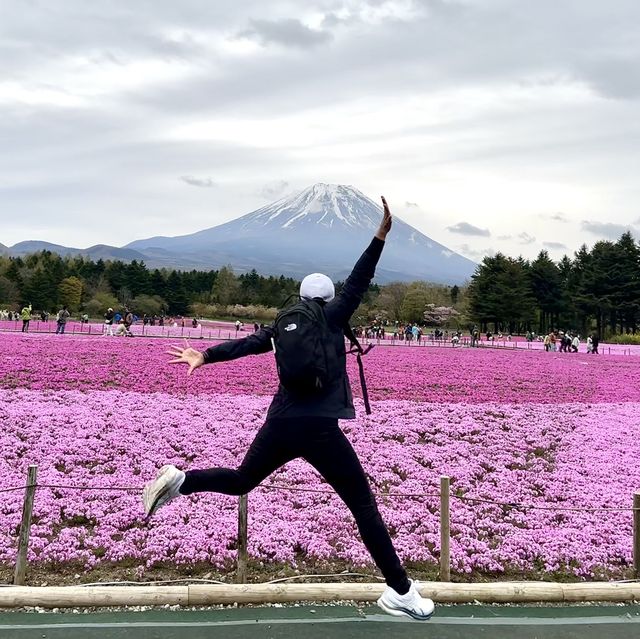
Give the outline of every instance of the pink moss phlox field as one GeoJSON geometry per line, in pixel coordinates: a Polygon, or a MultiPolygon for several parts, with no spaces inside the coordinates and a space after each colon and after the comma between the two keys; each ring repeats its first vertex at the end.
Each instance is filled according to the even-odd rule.
{"type": "MultiPolygon", "coordinates": [[[[234,322],[211,320],[203,320],[196,328],[192,327],[191,320],[187,319],[183,328],[181,320],[161,326],[143,325],[140,320],[132,325],[131,330],[134,336],[185,339],[228,339],[245,336],[253,332],[253,325],[250,321],[236,333],[234,322]]],[[[427,332],[423,337],[419,345],[414,342],[407,342],[394,338],[390,327],[383,338],[361,339],[361,343],[366,344],[371,343],[388,346],[392,345],[401,349],[428,347],[437,347],[445,350],[453,347],[449,338],[437,340],[427,332]]],[[[544,350],[543,341],[528,342],[525,337],[516,335],[509,341],[506,336],[489,341],[482,335],[479,341],[481,346],[509,350],[544,350]]],[[[104,330],[104,324],[94,320],[85,324],[74,319],[67,323],[66,335],[100,335],[104,330]]],[[[610,355],[640,355],[640,345],[601,343],[599,352],[610,355]]],[[[43,322],[36,318],[30,322],[29,334],[55,333],[56,325],[54,320],[43,322]]],[[[0,319],[0,332],[21,332],[22,320],[11,321],[0,319]]],[[[587,348],[585,336],[580,336],[579,353],[586,353],[587,348]]],[[[463,335],[462,344],[468,346],[470,338],[463,335]]]]}
{"type": "MultiPolygon", "coordinates": [[[[475,349],[401,349],[378,347],[365,358],[374,413],[368,418],[357,401],[358,419],[341,423],[361,458],[375,491],[397,493],[428,493],[427,498],[379,498],[380,508],[404,560],[435,563],[438,557],[439,475],[451,476],[453,496],[533,506],[630,507],[632,492],[640,486],[638,427],[640,420],[640,366],[633,357],[604,357],[475,349]]],[[[165,340],[12,334],[0,333],[0,488],[24,484],[28,464],[39,464],[39,483],[105,487],[140,487],[166,462],[182,467],[237,466],[262,421],[277,379],[269,354],[207,367],[186,378],[184,367],[168,366],[165,340]]],[[[29,560],[35,565],[78,562],[87,568],[121,562],[147,567],[207,562],[221,569],[234,568],[238,498],[204,493],[174,501],[145,526],[139,492],[39,488],[36,494],[29,560]]],[[[452,499],[452,568],[459,573],[545,570],[588,578],[604,574],[621,576],[631,563],[631,512],[602,513],[538,510],[452,499]]],[[[257,560],[295,564],[302,559],[342,561],[355,567],[372,565],[349,513],[335,495],[260,489],[250,494],[249,553],[257,560]]],[[[24,492],[2,493],[0,512],[0,564],[13,564],[24,492]]],[[[328,488],[305,462],[296,459],[265,482],[308,488],[328,488]]],[[[357,376],[352,368],[353,388],[358,391],[357,376]]],[[[212,342],[198,341],[193,345],[201,349],[212,342]]]]}
{"type": "MultiPolygon", "coordinates": [[[[450,474],[455,495],[531,505],[559,504],[592,507],[629,506],[629,485],[640,485],[640,471],[635,463],[632,424],[640,417],[636,404],[577,406],[474,404],[434,404],[399,401],[376,402],[374,417],[363,417],[344,425],[376,490],[395,493],[437,492],[439,475],[450,474]]],[[[13,390],[3,392],[0,410],[5,427],[0,441],[2,477],[23,480],[29,463],[39,464],[39,483],[124,487],[140,485],[166,462],[184,468],[237,465],[261,422],[268,398],[218,394],[192,401],[184,397],[116,391],[101,392],[13,390]]],[[[233,566],[237,498],[204,494],[181,499],[162,510],[147,528],[138,492],[79,491],[42,488],[37,492],[29,560],[36,563],[79,561],[87,567],[126,560],[149,566],[165,562],[184,564],[203,560],[221,568],[233,566]]],[[[531,511],[454,500],[452,506],[452,567],[461,572],[483,571],[498,573],[506,568],[564,570],[586,577],[605,566],[614,572],[631,562],[631,520],[628,512],[601,516],[590,513],[531,511]]],[[[313,559],[340,559],[357,566],[371,563],[357,536],[351,516],[336,496],[258,489],[250,495],[250,555],[261,560],[295,562],[302,556],[313,559]]],[[[396,539],[402,557],[414,561],[437,561],[438,544],[438,498],[380,498],[381,510],[396,539]]],[[[6,494],[0,514],[0,562],[11,563],[21,511],[22,492],[6,494]]],[[[275,474],[267,483],[327,489],[312,468],[298,459],[275,474]]]]}
{"type": "MultiPolygon", "coordinates": [[[[479,402],[496,401],[509,403],[608,402],[640,401],[640,365],[634,356],[591,356],[583,353],[573,354],[461,348],[457,349],[377,346],[365,357],[365,365],[369,392],[372,399],[403,399],[422,402],[479,402]]],[[[269,353],[209,367],[187,379],[183,366],[169,366],[166,352],[171,344],[185,345],[182,341],[147,338],[119,338],[87,336],[31,335],[0,333],[0,343],[3,353],[0,362],[0,388],[69,389],[99,390],[120,389],[188,395],[218,393],[271,395],[278,386],[273,357],[269,353]]],[[[355,359],[350,356],[347,361],[355,395],[361,395],[355,359]]],[[[193,339],[190,345],[201,350],[217,342],[193,339]]]]}

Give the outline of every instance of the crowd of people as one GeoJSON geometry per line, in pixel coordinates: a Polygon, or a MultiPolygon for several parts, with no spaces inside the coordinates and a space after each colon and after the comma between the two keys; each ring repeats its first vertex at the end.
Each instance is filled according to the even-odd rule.
{"type": "MultiPolygon", "coordinates": [[[[29,332],[30,324],[34,317],[32,305],[28,304],[22,308],[20,312],[3,309],[0,310],[0,320],[17,321],[22,321],[21,332],[29,332]]],[[[70,316],[70,313],[65,305],[56,313],[56,333],[64,333],[66,323],[70,316]]],[[[50,315],[49,312],[43,310],[37,315],[42,322],[48,323],[50,315]]]]}
{"type": "MultiPolygon", "coordinates": [[[[538,336],[538,341],[543,341],[544,349],[547,352],[569,352],[578,353],[581,342],[580,336],[577,332],[551,331],[543,336],[538,336]]],[[[598,354],[599,342],[599,338],[597,334],[591,334],[587,336],[586,343],[587,353],[592,354],[598,354]]],[[[535,337],[532,333],[531,342],[535,337]]]]}
{"type": "MultiPolygon", "coordinates": [[[[464,343],[476,348],[484,344],[492,345],[497,342],[511,342],[515,339],[511,334],[495,333],[488,331],[482,334],[479,328],[475,325],[469,329],[469,337],[463,341],[463,332],[459,330],[443,330],[438,328],[429,330],[414,323],[401,324],[396,321],[395,325],[386,326],[376,323],[367,326],[359,325],[354,330],[356,337],[360,338],[384,340],[389,339],[400,341],[421,343],[422,341],[451,343],[454,347],[464,343]]],[[[554,352],[579,352],[582,341],[577,331],[557,331],[553,330],[543,336],[531,331],[527,332],[525,338],[529,342],[542,342],[545,351],[554,352]]],[[[586,337],[586,352],[590,354],[598,354],[600,340],[596,333],[592,333],[586,337]]]]}
{"type": "Polygon", "coordinates": [[[190,321],[183,317],[173,317],[153,314],[149,315],[145,313],[140,317],[134,313],[126,306],[120,312],[116,312],[113,308],[108,308],[104,316],[104,335],[114,335],[113,326],[117,326],[115,333],[116,336],[122,336],[133,337],[131,327],[141,321],[143,326],[155,326],[175,328],[185,328],[189,322],[191,328],[198,328],[200,324],[199,320],[194,316],[190,321]]]}
{"type": "MultiPolygon", "coordinates": [[[[429,329],[416,323],[403,323],[386,320],[377,320],[368,325],[359,325],[354,328],[355,337],[377,340],[393,339],[394,341],[422,343],[423,341],[451,343],[454,347],[463,343],[463,331],[436,328],[429,329]]],[[[104,314],[103,336],[134,336],[130,328],[140,320],[144,326],[164,326],[185,328],[188,322],[192,328],[198,328],[201,324],[195,316],[190,320],[180,317],[176,318],[153,314],[139,317],[125,305],[119,312],[109,307],[104,314]]],[[[525,337],[528,342],[542,342],[545,352],[578,352],[582,341],[577,331],[562,331],[552,330],[543,335],[528,330],[525,337]]],[[[30,324],[35,315],[43,322],[49,322],[50,314],[45,311],[35,314],[30,303],[18,311],[0,309],[0,320],[22,321],[21,332],[28,332],[30,324]]],[[[511,334],[493,333],[488,331],[483,335],[475,324],[469,330],[469,344],[473,347],[480,346],[484,337],[486,343],[493,344],[497,339],[511,342],[513,338],[511,334]]],[[[56,334],[64,334],[67,322],[71,316],[67,306],[62,306],[56,314],[56,334]]],[[[595,332],[586,337],[586,352],[590,354],[598,354],[600,339],[595,332]]],[[[234,324],[236,337],[244,328],[244,323],[237,319],[234,324]]],[[[85,313],[78,318],[80,322],[89,323],[89,315],[85,313]]],[[[255,333],[265,325],[256,322],[253,326],[255,333]]]]}
{"type": "MultiPolygon", "coordinates": [[[[122,336],[133,337],[131,327],[141,321],[144,326],[168,326],[174,328],[181,326],[185,328],[187,320],[192,328],[199,328],[200,322],[194,316],[190,321],[181,316],[176,318],[163,315],[150,315],[144,314],[140,317],[134,313],[125,305],[121,310],[117,311],[110,307],[103,313],[103,326],[102,335],[107,336],[122,336]]],[[[37,318],[44,323],[48,323],[51,315],[46,311],[34,312],[32,305],[28,304],[19,311],[0,309],[0,321],[22,321],[21,332],[28,332],[32,319],[37,318]]],[[[67,323],[71,318],[71,314],[67,306],[63,304],[55,315],[55,334],[64,334],[67,323]]],[[[89,316],[86,312],[76,317],[80,323],[88,324],[90,320],[89,316]]]]}
{"type": "Polygon", "coordinates": [[[103,336],[119,336],[132,337],[131,327],[138,319],[129,309],[126,305],[121,312],[115,312],[113,308],[109,307],[104,315],[104,319],[103,336]],[[115,333],[113,329],[115,323],[117,327],[115,333]]]}
{"type": "Polygon", "coordinates": [[[354,333],[357,338],[374,339],[382,340],[389,339],[400,341],[421,343],[423,339],[433,342],[441,341],[446,342],[450,341],[455,345],[461,342],[462,335],[462,331],[436,328],[434,329],[429,329],[416,323],[410,323],[404,324],[396,321],[395,323],[388,322],[384,323],[379,322],[375,322],[369,325],[359,325],[354,328],[354,333]]]}

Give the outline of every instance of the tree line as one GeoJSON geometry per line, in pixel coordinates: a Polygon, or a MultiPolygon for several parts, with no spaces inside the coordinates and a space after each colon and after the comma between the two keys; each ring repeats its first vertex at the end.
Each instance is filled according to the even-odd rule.
{"type": "Polygon", "coordinates": [[[577,330],[583,334],[594,331],[602,338],[605,334],[636,333],[640,316],[640,248],[628,231],[616,241],[599,241],[589,250],[585,244],[574,254],[573,260],[566,255],[557,263],[550,259],[547,251],[541,251],[534,261],[508,257],[500,253],[484,258],[473,276],[467,292],[470,318],[480,323],[483,332],[492,326],[494,331],[520,333],[531,330],[543,334],[553,330],[577,330]]]}
{"type": "MultiPolygon", "coordinates": [[[[465,329],[478,322],[480,329],[513,334],[531,331],[543,334],[553,330],[595,331],[602,338],[608,333],[637,333],[640,317],[640,248],[630,233],[624,233],[617,242],[599,241],[589,250],[584,244],[571,258],[567,256],[555,263],[544,250],[532,261],[498,254],[484,258],[467,286],[444,286],[425,282],[372,284],[354,318],[355,323],[364,325],[379,321],[441,325],[465,329]]],[[[164,269],[148,269],[144,262],[94,261],[82,256],[61,256],[50,251],[41,251],[24,257],[0,257],[0,308],[19,310],[23,305],[32,304],[34,311],[54,312],[64,304],[73,312],[82,311],[99,317],[108,308],[130,307],[136,314],[217,316],[232,315],[248,318],[272,318],[288,296],[298,293],[300,282],[292,277],[263,276],[254,271],[236,275],[230,266],[208,271],[164,269]]]]}
{"type": "MultiPolygon", "coordinates": [[[[135,314],[209,317],[234,315],[239,317],[272,319],[287,298],[299,291],[299,280],[282,276],[263,276],[254,271],[236,275],[229,266],[209,271],[184,271],[165,269],[148,269],[144,262],[94,261],[82,256],[62,256],[48,251],[42,251],[23,257],[0,256],[0,309],[19,310],[23,305],[31,304],[35,312],[54,312],[64,305],[72,312],[85,312],[94,317],[100,317],[108,307],[120,309],[127,305],[135,314]]],[[[379,321],[396,321],[406,323],[423,323],[428,319],[440,322],[449,317],[463,318],[466,301],[465,288],[456,286],[451,287],[420,282],[409,283],[371,284],[353,320],[363,325],[379,321]],[[458,310],[453,315],[445,310],[454,307],[458,310]]],[[[343,282],[336,282],[336,291],[340,290],[343,282]]]]}
{"type": "MultiPolygon", "coordinates": [[[[481,329],[514,334],[532,331],[544,334],[551,330],[595,331],[602,338],[607,333],[637,333],[640,317],[640,248],[630,233],[624,233],[617,242],[599,241],[590,250],[584,245],[571,258],[567,256],[555,263],[544,250],[532,261],[498,254],[484,258],[467,286],[444,286],[424,282],[372,284],[354,318],[355,323],[364,325],[379,321],[441,325],[465,329],[477,322],[481,329]]],[[[74,312],[81,310],[98,317],[109,307],[116,309],[127,306],[140,315],[181,315],[214,316],[235,315],[248,318],[272,318],[287,298],[299,291],[299,280],[282,276],[263,276],[254,271],[236,275],[230,266],[208,271],[164,269],[148,269],[144,262],[94,261],[82,256],[62,256],[48,251],[42,251],[23,257],[0,256],[0,308],[17,310],[30,302],[35,311],[54,312],[64,305],[74,312]]]]}
{"type": "Polygon", "coordinates": [[[142,260],[132,262],[93,260],[81,256],[63,257],[49,251],[42,251],[23,257],[0,257],[0,308],[17,309],[30,303],[35,311],[54,312],[63,305],[73,312],[81,310],[93,316],[100,315],[109,307],[116,309],[126,306],[138,314],[184,316],[190,314],[196,304],[215,304],[225,307],[230,304],[253,305],[264,307],[278,306],[289,295],[298,290],[299,282],[291,278],[258,275],[255,271],[236,276],[230,267],[207,271],[181,271],[173,269],[148,269],[142,260]]]}

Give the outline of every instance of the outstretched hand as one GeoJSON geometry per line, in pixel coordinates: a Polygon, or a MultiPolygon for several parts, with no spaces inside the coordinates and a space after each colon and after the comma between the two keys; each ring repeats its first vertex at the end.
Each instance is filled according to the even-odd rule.
{"type": "Polygon", "coordinates": [[[191,375],[193,371],[201,366],[205,363],[203,354],[199,351],[190,347],[187,340],[185,338],[185,349],[175,345],[172,345],[167,353],[175,358],[169,361],[170,364],[187,364],[189,367],[186,375],[191,375]]]}
{"type": "Polygon", "coordinates": [[[381,196],[382,201],[383,205],[383,218],[377,231],[375,237],[384,241],[386,238],[386,236],[390,230],[392,225],[392,216],[388,205],[386,200],[384,196],[381,196]]]}

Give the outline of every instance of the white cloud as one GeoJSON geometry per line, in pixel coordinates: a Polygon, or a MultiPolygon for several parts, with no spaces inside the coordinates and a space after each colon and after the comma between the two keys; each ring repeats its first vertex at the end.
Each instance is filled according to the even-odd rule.
{"type": "Polygon", "coordinates": [[[518,240],[520,244],[525,245],[531,244],[535,242],[536,238],[526,232],[522,232],[518,234],[518,240]]]}
{"type": "Polygon", "coordinates": [[[611,240],[617,240],[624,233],[629,231],[637,233],[630,225],[626,225],[614,223],[606,222],[583,221],[581,225],[583,229],[594,235],[611,240]]]}
{"type": "Polygon", "coordinates": [[[559,229],[569,250],[633,226],[640,194],[635,167],[640,164],[639,80],[633,73],[640,51],[635,25],[640,21],[640,5],[634,0],[619,0],[614,11],[600,0],[564,3],[541,0],[523,10],[510,0],[343,0],[213,2],[156,0],[152,5],[125,2],[95,3],[67,0],[54,11],[42,3],[6,0],[0,25],[0,136],[8,152],[0,155],[0,209],[11,218],[3,227],[3,244],[34,238],[83,246],[99,243],[121,245],[153,231],[167,236],[209,227],[262,206],[266,200],[319,181],[352,184],[375,199],[383,192],[421,232],[444,244],[458,236],[473,254],[481,254],[492,229],[505,253],[533,256],[540,246],[522,243],[524,237],[551,237],[559,229]],[[215,175],[215,208],[198,187],[212,188],[213,179],[215,175]]]}
{"type": "Polygon", "coordinates": [[[283,196],[287,191],[290,185],[286,180],[277,180],[266,184],[259,190],[259,195],[264,198],[271,200],[277,199],[283,196]]]}
{"type": "Polygon", "coordinates": [[[491,235],[489,230],[478,227],[466,222],[460,222],[452,226],[446,227],[450,232],[464,235],[489,237],[491,235]]]}
{"type": "Polygon", "coordinates": [[[467,257],[477,262],[481,262],[484,257],[488,256],[492,256],[496,253],[494,249],[490,247],[478,248],[473,247],[465,243],[457,246],[458,252],[467,257]]]}
{"type": "Polygon", "coordinates": [[[187,175],[185,176],[181,176],[180,179],[187,184],[193,186],[205,188],[210,188],[215,186],[215,182],[210,178],[199,178],[192,176],[187,175]]]}
{"type": "Polygon", "coordinates": [[[254,39],[263,45],[275,44],[306,49],[314,47],[332,40],[332,34],[327,31],[311,29],[299,20],[291,18],[276,20],[250,19],[248,28],[238,34],[238,38],[254,39]]]}

